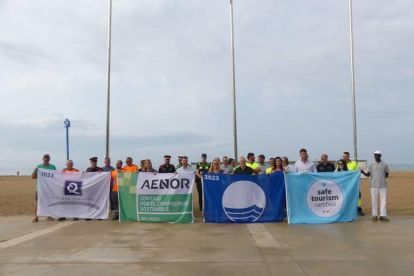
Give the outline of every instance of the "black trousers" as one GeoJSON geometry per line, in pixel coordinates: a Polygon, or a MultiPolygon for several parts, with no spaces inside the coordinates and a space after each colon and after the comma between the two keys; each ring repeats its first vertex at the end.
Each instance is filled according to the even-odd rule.
{"type": "Polygon", "coordinates": [[[199,207],[201,211],[203,208],[203,202],[202,198],[203,200],[202,193],[203,193],[202,190],[202,182],[200,178],[197,178],[196,181],[196,185],[198,193],[199,199],[199,207]]]}
{"type": "Polygon", "coordinates": [[[119,213],[118,195],[118,192],[116,191],[111,191],[110,194],[110,199],[111,211],[116,215],[120,214],[119,213]]]}
{"type": "MultiPolygon", "coordinates": [[[[359,213],[360,211],[361,213],[362,209],[359,205],[357,209],[359,213]]],[[[361,197],[361,191],[359,191],[359,200],[361,197]]]]}

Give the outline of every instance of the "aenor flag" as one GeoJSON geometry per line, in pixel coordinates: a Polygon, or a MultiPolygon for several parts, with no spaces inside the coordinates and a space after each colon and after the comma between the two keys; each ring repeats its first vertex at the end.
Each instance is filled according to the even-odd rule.
{"type": "Polygon", "coordinates": [[[203,213],[205,218],[203,222],[226,223],[243,223],[266,222],[279,222],[283,220],[285,216],[284,207],[285,193],[284,174],[282,172],[273,174],[243,175],[211,174],[209,173],[203,174],[203,196],[204,206],[203,213]]]}
{"type": "Polygon", "coordinates": [[[139,173],[123,172],[118,172],[118,186],[120,221],[158,222],[187,223],[192,223],[194,219],[193,212],[193,201],[194,173],[162,174],[163,173],[156,174],[143,172],[139,173]]]}
{"type": "Polygon", "coordinates": [[[323,173],[286,173],[287,204],[289,224],[312,224],[341,222],[358,221],[357,212],[360,182],[360,170],[337,172],[323,173]]]}
{"type": "Polygon", "coordinates": [[[110,173],[104,172],[89,172],[85,173],[79,172],[60,172],[53,170],[38,169],[38,201],[37,216],[65,217],[72,217],[98,219],[104,219],[108,218],[108,200],[110,185],[110,173]]]}

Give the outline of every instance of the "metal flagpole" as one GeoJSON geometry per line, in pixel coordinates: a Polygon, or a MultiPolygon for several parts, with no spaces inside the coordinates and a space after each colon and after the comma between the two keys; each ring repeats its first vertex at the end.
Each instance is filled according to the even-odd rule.
{"type": "Polygon", "coordinates": [[[234,37],[233,16],[233,0],[230,0],[230,13],[231,33],[231,44],[232,64],[232,78],[233,98],[233,124],[234,144],[234,154],[236,163],[238,162],[237,145],[237,131],[236,110],[236,98],[235,77],[235,67],[234,46],[234,37]]]}
{"type": "Polygon", "coordinates": [[[106,128],[106,156],[108,159],[109,155],[109,148],[110,118],[110,78],[111,58],[111,31],[112,11],[112,0],[109,0],[109,11],[108,32],[108,41],[107,72],[107,101],[106,128]]]}
{"type": "Polygon", "coordinates": [[[355,89],[354,68],[354,61],[353,32],[352,11],[352,0],[349,0],[349,14],[350,36],[350,40],[351,62],[351,73],[352,95],[352,100],[353,122],[353,129],[354,151],[354,158],[357,162],[358,159],[357,148],[357,131],[356,114],[356,110],[355,89]]]}
{"type": "Polygon", "coordinates": [[[70,159],[69,154],[69,132],[70,122],[67,118],[64,122],[64,125],[66,129],[66,144],[67,160],[69,160],[70,159]]]}

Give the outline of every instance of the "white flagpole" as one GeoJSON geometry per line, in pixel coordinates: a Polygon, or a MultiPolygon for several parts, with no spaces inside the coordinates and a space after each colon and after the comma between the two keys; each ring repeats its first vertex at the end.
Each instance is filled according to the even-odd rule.
{"type": "Polygon", "coordinates": [[[358,159],[357,146],[357,129],[356,114],[356,110],[355,89],[354,68],[354,56],[353,35],[353,30],[352,9],[352,0],[349,0],[349,16],[350,36],[350,40],[351,62],[351,73],[352,95],[352,101],[353,123],[353,131],[354,153],[354,158],[357,162],[358,159]]]}
{"type": "Polygon", "coordinates": [[[111,31],[112,11],[112,0],[109,0],[109,11],[108,32],[108,43],[107,64],[107,105],[106,112],[107,110],[106,119],[106,156],[108,159],[109,155],[109,145],[110,125],[110,79],[111,59],[111,31]]]}
{"type": "Polygon", "coordinates": [[[238,162],[237,145],[237,130],[236,109],[236,98],[235,77],[235,67],[234,46],[234,36],[233,15],[233,0],[230,0],[230,13],[231,33],[231,45],[232,65],[232,79],[233,99],[233,125],[234,145],[234,156],[236,163],[238,162]]]}

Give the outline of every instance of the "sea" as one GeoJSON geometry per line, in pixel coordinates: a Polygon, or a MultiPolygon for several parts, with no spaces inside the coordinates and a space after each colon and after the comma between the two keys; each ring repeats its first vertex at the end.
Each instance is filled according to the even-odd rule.
{"type": "Polygon", "coordinates": [[[389,167],[391,171],[414,171],[414,164],[393,164],[391,165],[390,163],[389,167]]]}
{"type": "MultiPolygon", "coordinates": [[[[393,171],[414,171],[414,164],[389,164],[390,170],[393,171]]],[[[0,176],[7,176],[16,175],[18,170],[18,169],[9,168],[5,167],[0,167],[0,176]]],[[[33,172],[33,168],[21,168],[19,171],[20,175],[29,175],[33,172]]]]}

